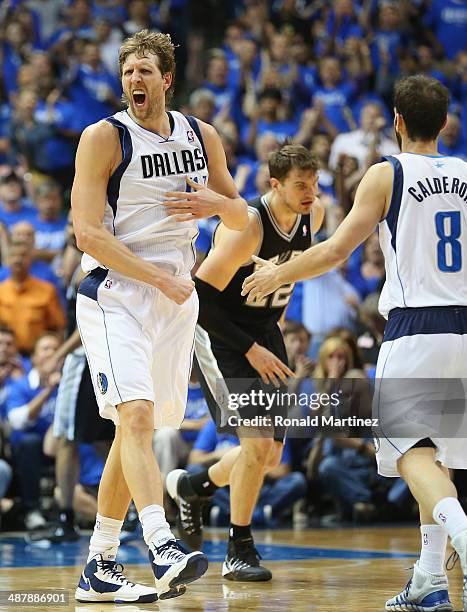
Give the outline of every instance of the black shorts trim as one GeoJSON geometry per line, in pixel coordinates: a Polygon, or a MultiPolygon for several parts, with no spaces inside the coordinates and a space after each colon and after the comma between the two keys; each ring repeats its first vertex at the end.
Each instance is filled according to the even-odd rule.
{"type": "Polygon", "coordinates": [[[436,449],[437,447],[436,446],[431,439],[427,438],[423,438],[425,439],[420,440],[410,448],[432,448],[436,449]]]}

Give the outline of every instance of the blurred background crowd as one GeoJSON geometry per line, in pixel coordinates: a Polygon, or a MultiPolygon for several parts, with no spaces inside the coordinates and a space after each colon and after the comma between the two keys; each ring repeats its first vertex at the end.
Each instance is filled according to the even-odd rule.
{"type": "MultiPolygon", "coordinates": [[[[365,171],[383,155],[398,153],[392,127],[392,90],[398,77],[419,73],[435,76],[449,88],[452,98],[448,120],[440,140],[440,152],[467,159],[467,4],[460,0],[3,0],[0,4],[0,508],[4,528],[40,529],[70,502],[64,501],[67,474],[76,473],[77,485],[72,487],[72,501],[81,521],[94,519],[96,492],[108,443],[91,444],[76,434],[73,420],[51,432],[58,393],[62,403],[76,401],[76,414],[81,413],[84,394],[67,397],[74,382],[60,385],[64,356],[75,348],[74,298],[80,277],[79,258],[68,214],[76,145],[84,127],[122,108],[117,59],[119,46],[125,37],[143,28],[169,32],[177,46],[176,94],[173,107],[213,124],[220,133],[230,170],[241,194],[249,200],[268,190],[267,155],[287,138],[311,148],[320,162],[320,197],[326,209],[325,225],[317,240],[330,236],[352,206],[356,188],[365,171]]],[[[376,307],[386,272],[376,233],[339,269],[296,286],[284,326],[290,362],[299,378],[300,391],[311,392],[326,378],[358,377],[372,381],[385,324],[376,307]]],[[[287,518],[299,523],[334,524],[344,521],[378,521],[395,516],[411,518],[412,501],[403,482],[377,477],[372,439],[329,440],[311,432],[308,440],[289,439],[281,465],[267,478],[254,518],[256,525],[274,525],[287,518]]],[[[189,464],[191,470],[214,461],[237,441],[235,437],[217,434],[194,374],[190,386],[186,418],[181,431],[162,430],[155,435],[155,449],[163,472],[189,464]]],[[[228,521],[228,490],[220,490],[207,511],[213,525],[228,521]]],[[[207,252],[215,221],[203,221],[197,244],[200,261],[207,252]]],[[[128,534],[135,527],[134,512],[127,522],[128,534]]],[[[74,527],[67,532],[71,539],[77,533],[74,527]]],[[[75,525],[74,514],[64,518],[75,525]]]]}

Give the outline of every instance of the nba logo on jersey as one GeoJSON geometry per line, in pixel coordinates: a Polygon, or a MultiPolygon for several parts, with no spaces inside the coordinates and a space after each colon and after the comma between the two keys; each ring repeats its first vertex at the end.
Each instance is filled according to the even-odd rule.
{"type": "Polygon", "coordinates": [[[194,142],[194,134],[192,130],[187,130],[187,138],[189,142],[194,142]]]}
{"type": "Polygon", "coordinates": [[[110,289],[112,285],[112,281],[111,279],[107,279],[105,282],[105,288],[110,289]]]}
{"type": "Polygon", "coordinates": [[[303,225],[302,229],[302,233],[303,237],[306,237],[307,235],[307,226],[305,225],[303,225]]]}

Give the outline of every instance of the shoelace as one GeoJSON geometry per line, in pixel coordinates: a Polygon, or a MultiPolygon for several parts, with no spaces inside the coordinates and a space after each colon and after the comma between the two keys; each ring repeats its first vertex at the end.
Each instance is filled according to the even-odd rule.
{"type": "Polygon", "coordinates": [[[165,554],[165,558],[169,561],[173,561],[176,562],[181,560],[185,557],[186,553],[182,547],[174,540],[170,540],[156,549],[159,556],[165,554]]]}
{"type": "Polygon", "coordinates": [[[109,574],[111,578],[116,579],[131,586],[134,586],[134,583],[126,579],[126,578],[123,574],[124,566],[121,564],[110,560],[106,560],[102,559],[97,559],[97,564],[98,568],[102,570],[104,574],[109,574]]]}
{"type": "MultiPolygon", "coordinates": [[[[404,595],[405,600],[407,600],[409,595],[409,591],[412,583],[412,578],[410,578],[403,592],[403,597],[404,595]]],[[[399,602],[397,603],[401,603],[403,602],[399,602]]]]}
{"type": "Polygon", "coordinates": [[[259,566],[259,562],[262,557],[261,556],[255,547],[252,540],[250,539],[244,541],[236,542],[235,547],[235,557],[241,561],[251,566],[259,566]]]}
{"type": "Polygon", "coordinates": [[[445,566],[447,571],[451,571],[455,566],[458,560],[459,560],[459,556],[457,552],[454,550],[448,558],[445,566]]]}
{"type": "Polygon", "coordinates": [[[180,500],[180,519],[183,527],[187,534],[192,535],[193,533],[200,532],[203,526],[202,522],[201,509],[201,504],[198,510],[198,512],[194,512],[192,503],[180,500]]]}
{"type": "Polygon", "coordinates": [[[232,563],[230,563],[230,566],[233,571],[238,570],[246,568],[251,566],[245,561],[240,560],[242,559],[234,559],[236,560],[232,563]]]}

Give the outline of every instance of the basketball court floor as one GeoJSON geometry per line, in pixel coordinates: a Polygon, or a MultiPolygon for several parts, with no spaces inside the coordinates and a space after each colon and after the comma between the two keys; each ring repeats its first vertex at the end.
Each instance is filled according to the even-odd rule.
{"type": "MultiPolygon", "coordinates": [[[[221,565],[225,552],[225,529],[206,530],[205,550],[210,560],[210,567],[205,577],[191,585],[183,597],[145,605],[83,604],[74,601],[74,591],[87,551],[88,536],[83,536],[79,542],[59,545],[27,545],[20,534],[5,534],[0,540],[0,591],[62,590],[69,595],[69,603],[65,605],[36,604],[32,606],[0,604],[0,610],[47,612],[70,610],[77,612],[110,612],[118,609],[124,612],[156,610],[176,612],[190,610],[194,611],[215,612],[250,610],[254,612],[335,612],[383,612],[386,599],[400,591],[410,576],[410,569],[416,559],[419,545],[419,532],[416,527],[390,528],[379,528],[324,530],[257,530],[255,539],[264,563],[273,571],[273,581],[266,583],[239,583],[223,580],[220,575],[221,565]]],[[[128,578],[151,584],[152,576],[143,542],[133,542],[120,546],[119,561],[125,565],[128,578]]],[[[461,573],[458,564],[449,574],[451,599],[456,610],[461,610],[461,573]]]]}

